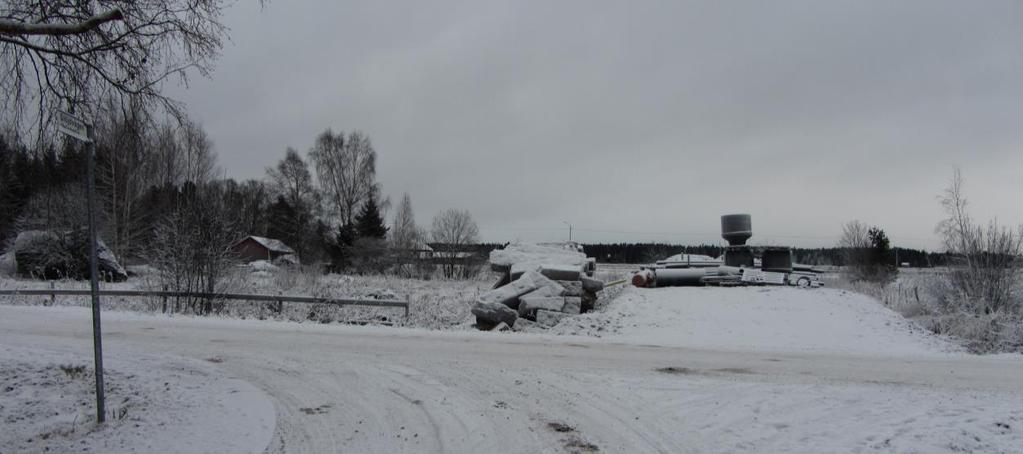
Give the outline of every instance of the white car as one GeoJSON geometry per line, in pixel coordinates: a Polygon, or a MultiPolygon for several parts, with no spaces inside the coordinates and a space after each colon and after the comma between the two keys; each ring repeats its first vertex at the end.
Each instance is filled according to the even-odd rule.
{"type": "Polygon", "coordinates": [[[820,278],[819,274],[811,272],[801,271],[795,271],[788,274],[787,279],[788,284],[802,288],[815,288],[824,285],[820,278]]]}

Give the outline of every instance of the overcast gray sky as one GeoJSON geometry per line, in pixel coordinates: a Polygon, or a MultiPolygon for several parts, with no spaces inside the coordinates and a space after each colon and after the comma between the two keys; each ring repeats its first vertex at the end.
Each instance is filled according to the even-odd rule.
{"type": "Polygon", "coordinates": [[[194,78],[188,90],[172,90],[208,130],[230,178],[261,178],[290,145],[305,153],[323,129],[368,132],[379,155],[378,178],[393,200],[409,191],[420,225],[446,207],[469,209],[487,241],[566,239],[568,220],[578,241],[626,241],[717,242],[720,214],[751,212],[757,244],[833,245],[844,221],[856,219],[885,228],[898,246],[936,248],[933,227],[943,214],[935,198],[959,166],[977,218],[1023,223],[1023,3],[987,1],[625,2],[360,2],[329,0],[269,3],[262,11],[255,2],[240,2],[226,14],[232,35],[211,79],[194,78]]]}

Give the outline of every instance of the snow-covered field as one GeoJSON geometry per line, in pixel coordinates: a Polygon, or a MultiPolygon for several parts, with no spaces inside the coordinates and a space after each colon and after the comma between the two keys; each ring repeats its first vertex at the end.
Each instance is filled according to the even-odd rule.
{"type": "Polygon", "coordinates": [[[15,430],[0,432],[0,452],[66,451],[79,445],[95,452],[378,452],[965,452],[1013,453],[1023,444],[1023,355],[974,356],[961,352],[954,343],[923,331],[868,297],[833,289],[757,288],[684,288],[638,289],[628,287],[598,312],[566,320],[546,334],[500,333],[209,317],[186,317],[118,311],[105,311],[105,343],[114,399],[130,396],[127,417],[93,430],[88,422],[89,378],[67,378],[59,364],[91,364],[90,318],[86,307],[0,306],[0,357],[4,387],[20,376],[19,391],[2,394],[0,418],[15,430]]]}

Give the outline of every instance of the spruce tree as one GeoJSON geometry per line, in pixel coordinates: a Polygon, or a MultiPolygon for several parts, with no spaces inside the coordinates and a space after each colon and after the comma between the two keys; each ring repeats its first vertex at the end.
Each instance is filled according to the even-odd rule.
{"type": "Polygon", "coordinates": [[[355,221],[359,238],[366,238],[385,239],[388,229],[385,225],[378,206],[375,197],[370,197],[363,206],[355,221]]]}

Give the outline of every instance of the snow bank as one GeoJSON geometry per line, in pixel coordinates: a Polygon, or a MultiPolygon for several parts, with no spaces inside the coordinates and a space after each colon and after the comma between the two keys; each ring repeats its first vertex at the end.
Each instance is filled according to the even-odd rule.
{"type": "Polygon", "coordinates": [[[792,288],[756,287],[723,288],[709,287],[639,289],[630,287],[603,312],[587,314],[565,320],[555,328],[555,333],[594,335],[631,343],[715,349],[784,352],[822,352],[873,355],[936,355],[961,350],[958,346],[921,328],[866,296],[834,289],[809,290],[792,288]]]}

